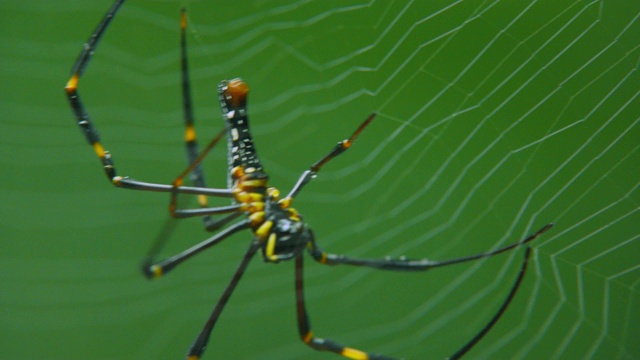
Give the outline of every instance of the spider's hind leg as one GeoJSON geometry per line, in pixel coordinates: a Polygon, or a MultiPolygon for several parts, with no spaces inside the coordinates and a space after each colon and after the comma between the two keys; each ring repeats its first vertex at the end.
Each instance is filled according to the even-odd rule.
{"type": "Polygon", "coordinates": [[[259,241],[254,239],[237,268],[234,274],[214,308],[206,323],[194,342],[190,347],[187,354],[187,360],[196,360],[200,359],[206,348],[209,341],[210,335],[215,326],[215,325],[225,306],[231,296],[244,273],[249,263],[257,251],[260,247],[259,241]]]}
{"type": "Polygon", "coordinates": [[[312,232],[309,249],[311,256],[317,261],[323,264],[332,265],[344,264],[349,265],[370,267],[384,270],[405,271],[425,271],[434,268],[441,267],[494,256],[523,245],[535,239],[542,234],[552,228],[553,223],[549,223],[541,228],[521,241],[507,245],[498,249],[486,252],[447,260],[437,261],[426,259],[387,258],[380,258],[366,259],[354,258],[343,255],[329,253],[325,252],[318,247],[312,232]]]}
{"type": "Polygon", "coordinates": [[[527,247],[525,252],[524,259],[517,277],[508,295],[503,302],[501,306],[488,323],[467,343],[448,359],[452,360],[459,359],[481,340],[491,329],[497,322],[504,313],[516,294],[520,286],[526,272],[531,251],[531,248],[527,247]]]}
{"type": "MultiPolygon", "coordinates": [[[[507,251],[527,243],[533,240],[551,228],[553,223],[546,225],[520,242],[514,243],[495,250],[483,253],[441,261],[434,261],[426,259],[409,260],[404,258],[394,259],[390,258],[374,259],[360,259],[334,254],[324,252],[317,246],[312,232],[310,232],[309,252],[314,259],[322,264],[333,265],[343,264],[370,267],[384,270],[407,271],[425,271],[433,268],[446,266],[493,256],[507,251]]],[[[509,294],[499,309],[488,323],[481,329],[479,333],[452,356],[451,359],[458,359],[471,349],[496,323],[506,310],[518,290],[526,271],[531,249],[527,247],[524,259],[518,277],[513,285],[509,294]]],[[[304,329],[308,328],[304,321],[299,320],[301,336],[305,339],[304,329]]],[[[298,305],[299,319],[301,316],[301,311],[304,312],[304,304],[298,305]]],[[[299,302],[301,302],[301,294],[298,294],[299,302]]],[[[306,318],[306,313],[303,313],[303,319],[306,318]]],[[[310,339],[312,336],[309,330],[308,331],[310,339]]],[[[297,284],[297,288],[302,286],[297,284]]]]}
{"type": "Polygon", "coordinates": [[[178,265],[199,253],[221,242],[237,232],[250,228],[250,221],[245,219],[235,223],[205,240],[177,254],[160,261],[156,261],[155,257],[160,248],[156,245],[142,263],[142,270],[146,277],[150,279],[158,278],[165,275],[178,265]]]}

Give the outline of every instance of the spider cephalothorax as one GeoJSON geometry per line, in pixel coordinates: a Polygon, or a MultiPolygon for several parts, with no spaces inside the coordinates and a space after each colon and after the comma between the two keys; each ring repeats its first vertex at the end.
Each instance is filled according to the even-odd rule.
{"type": "MultiPolygon", "coordinates": [[[[289,260],[300,255],[307,245],[309,241],[309,237],[307,227],[302,221],[300,216],[295,209],[288,207],[283,207],[283,203],[278,201],[277,198],[269,197],[265,204],[265,224],[269,228],[269,232],[262,247],[263,256],[266,262],[278,262],[284,260],[289,260]]],[[[277,192],[276,188],[271,190],[277,192]]]]}
{"type": "Polygon", "coordinates": [[[241,209],[250,221],[250,226],[260,244],[264,260],[268,262],[277,262],[292,259],[303,251],[309,240],[306,227],[297,211],[290,206],[291,198],[280,199],[279,191],[275,188],[266,188],[267,182],[267,177],[262,171],[254,170],[247,175],[241,166],[237,166],[231,170],[234,195],[235,201],[242,204],[241,209]]]}

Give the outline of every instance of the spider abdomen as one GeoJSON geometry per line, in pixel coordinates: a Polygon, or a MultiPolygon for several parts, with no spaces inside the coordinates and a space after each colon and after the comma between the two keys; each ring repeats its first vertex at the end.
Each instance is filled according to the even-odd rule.
{"type": "Polygon", "coordinates": [[[241,166],[246,173],[258,172],[262,172],[262,166],[258,157],[250,131],[249,122],[247,112],[247,97],[249,90],[248,85],[242,80],[238,78],[231,80],[223,80],[218,86],[219,99],[227,133],[228,153],[229,181],[229,185],[231,185],[231,171],[235,168],[241,166]]]}

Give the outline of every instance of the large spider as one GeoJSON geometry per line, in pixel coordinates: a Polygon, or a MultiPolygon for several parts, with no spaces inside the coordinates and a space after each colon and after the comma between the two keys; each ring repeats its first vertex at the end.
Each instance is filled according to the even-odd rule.
{"type": "MultiPolygon", "coordinates": [[[[319,248],[309,225],[303,222],[302,217],[291,205],[293,200],[327,163],[347,150],[362,131],[371,123],[375,114],[371,114],[348,139],[341,141],[325,156],[304,171],[291,191],[283,198],[277,189],[268,186],[268,177],[260,162],[250,133],[246,105],[249,88],[240,78],[219,83],[218,92],[225,128],[199,154],[193,123],[186,50],[186,18],[184,9],[181,15],[181,47],[183,98],[186,131],[185,136],[189,165],[171,185],[143,182],[117,175],[111,156],[102,145],[97,132],[77,92],[78,83],[101,38],[125,0],[116,0],[85,45],[72,69],[72,73],[65,90],[79,126],[98,157],[110,182],[117,187],[128,189],[171,193],[169,212],[175,218],[202,216],[207,230],[214,231],[228,224],[232,224],[206,240],[176,255],[158,262],[151,256],[144,262],[143,271],[148,278],[156,278],[166,274],[180,263],[205,249],[215,245],[237,232],[247,229],[251,231],[253,238],[234,275],[218,301],[203,329],[189,349],[187,359],[199,359],[203,353],[216,322],[253,256],[259,249],[265,262],[271,263],[295,259],[296,276],[295,281],[299,335],[304,343],[317,350],[330,351],[351,359],[391,359],[387,356],[372,354],[344,345],[332,340],[317,337],[312,333],[303,295],[303,253],[305,248],[313,259],[322,264],[333,265],[342,264],[371,267],[384,270],[421,271],[493,256],[529,242],[552,227],[550,223],[522,241],[492,251],[445,261],[433,261],[426,259],[410,260],[405,258],[359,259],[325,252],[319,248]],[[210,188],[206,186],[200,165],[202,159],[225,134],[228,142],[228,187],[223,189],[210,188]],[[199,209],[177,209],[177,194],[198,194],[199,209]],[[207,196],[230,198],[232,205],[217,207],[208,207],[207,196]],[[183,186],[183,179],[190,174],[194,186],[183,186]],[[215,221],[209,216],[227,214],[215,221]],[[243,219],[233,223],[239,217],[243,219]]],[[[481,329],[477,335],[450,358],[457,358],[463,355],[488,332],[506,309],[517,291],[525,272],[530,251],[527,247],[519,274],[509,294],[490,322],[481,329]]]]}

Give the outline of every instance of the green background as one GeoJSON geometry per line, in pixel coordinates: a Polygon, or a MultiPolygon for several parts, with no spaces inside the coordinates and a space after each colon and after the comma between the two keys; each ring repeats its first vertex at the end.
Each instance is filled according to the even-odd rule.
{"type": "MultiPolygon", "coordinates": [[[[220,79],[242,76],[251,86],[250,109],[254,138],[272,185],[287,192],[301,172],[352,131],[373,110],[380,114],[348,153],[332,162],[294,202],[326,250],[364,257],[401,256],[446,259],[471,254],[514,242],[552,220],[557,226],[535,242],[531,264],[523,286],[501,322],[470,352],[470,358],[640,359],[640,271],[639,116],[640,3],[636,1],[447,2],[415,1],[128,1],[109,30],[78,89],[122,175],[167,184],[185,167],[179,81],[178,34],[180,6],[188,7],[190,56],[199,137],[208,139],[222,127],[214,88],[220,79]]],[[[167,195],[118,190],[108,184],[94,155],[78,131],[62,90],[81,46],[110,5],[110,1],[34,1],[0,1],[1,78],[0,93],[0,356],[4,359],[180,359],[206,319],[252,237],[241,233],[190,261],[165,278],[150,283],[139,273],[139,264],[156,237],[169,237],[166,256],[208,237],[197,220],[168,221],[167,195]]],[[[307,259],[305,277],[314,332],[365,350],[405,359],[444,358],[459,348],[488,321],[506,295],[520,265],[522,249],[498,257],[423,273],[393,273],[344,267],[327,268],[307,259]]],[[[297,339],[292,262],[272,266],[254,260],[213,333],[205,359],[321,359],[337,357],[308,349],[297,339]]],[[[226,159],[222,145],[205,162],[210,186],[224,186],[226,159]]]]}

